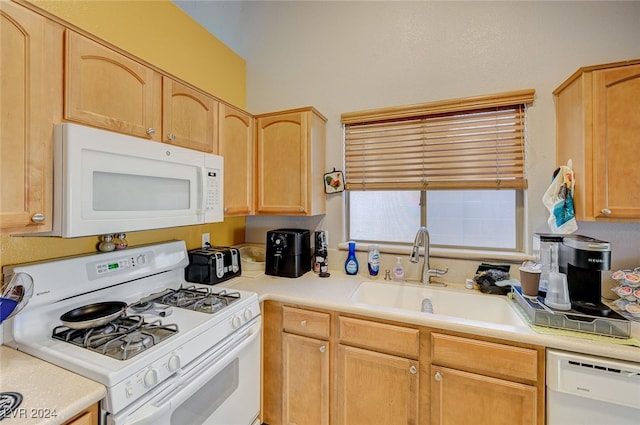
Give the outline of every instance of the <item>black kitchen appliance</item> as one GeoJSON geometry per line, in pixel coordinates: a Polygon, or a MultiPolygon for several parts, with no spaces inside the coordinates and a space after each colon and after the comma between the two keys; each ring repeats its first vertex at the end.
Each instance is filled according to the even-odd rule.
{"type": "Polygon", "coordinates": [[[239,251],[237,248],[220,246],[212,246],[208,248],[202,248],[188,251],[189,264],[185,269],[185,279],[189,282],[211,285],[214,285],[228,280],[241,274],[241,264],[239,251]]]}
{"type": "Polygon", "coordinates": [[[267,275],[296,278],[311,270],[311,261],[310,234],[309,230],[301,229],[284,228],[267,231],[266,242],[265,271],[267,275]]]}
{"type": "Polygon", "coordinates": [[[610,243],[582,235],[564,235],[559,252],[559,271],[566,274],[572,309],[594,316],[608,316],[612,310],[601,302],[601,270],[610,270],[611,252],[610,243]]]}

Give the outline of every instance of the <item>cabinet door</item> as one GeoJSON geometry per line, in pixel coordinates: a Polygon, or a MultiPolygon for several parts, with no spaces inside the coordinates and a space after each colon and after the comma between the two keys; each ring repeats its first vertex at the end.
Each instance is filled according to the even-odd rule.
{"type": "Polygon", "coordinates": [[[636,65],[593,71],[594,94],[594,169],[595,177],[593,181],[595,186],[594,209],[595,217],[624,218],[640,218],[640,180],[637,161],[638,137],[640,130],[640,65],[636,65]]]}
{"type": "Polygon", "coordinates": [[[307,159],[309,155],[309,149],[307,137],[307,114],[303,112],[295,112],[257,118],[258,191],[257,208],[257,213],[304,215],[308,209],[308,177],[309,171],[307,159]]]}
{"type": "Polygon", "coordinates": [[[253,214],[254,160],[254,119],[250,114],[223,104],[219,108],[219,121],[218,154],[224,157],[225,176],[224,181],[224,206],[225,216],[244,216],[253,214]]]}
{"type": "Polygon", "coordinates": [[[388,355],[366,350],[340,345],[338,349],[337,371],[337,424],[342,425],[367,425],[374,424],[397,425],[417,424],[418,400],[418,362],[399,357],[388,355]]]}
{"type": "Polygon", "coordinates": [[[287,333],[283,333],[283,425],[329,425],[329,342],[287,333]]]}
{"type": "Polygon", "coordinates": [[[432,425],[458,425],[463,424],[486,425],[533,425],[537,423],[536,412],[536,391],[535,387],[447,368],[435,366],[431,366],[431,394],[430,405],[432,425]]]}
{"type": "Polygon", "coordinates": [[[60,121],[62,92],[62,28],[39,15],[11,2],[1,1],[0,6],[0,103],[1,120],[0,125],[0,177],[2,184],[0,195],[0,227],[11,232],[51,231],[52,189],[52,141],[53,123],[60,121]]]}
{"type": "Polygon", "coordinates": [[[70,420],[64,423],[64,425],[98,425],[99,421],[98,412],[98,404],[96,403],[70,420]]]}
{"type": "Polygon", "coordinates": [[[183,147],[215,154],[216,145],[215,141],[218,116],[217,115],[218,102],[213,98],[203,94],[167,77],[163,77],[163,141],[183,147]]]}
{"type": "Polygon", "coordinates": [[[131,135],[159,140],[161,120],[161,76],[153,70],[106,47],[67,29],[66,46],[66,68],[65,119],[131,135]]]}

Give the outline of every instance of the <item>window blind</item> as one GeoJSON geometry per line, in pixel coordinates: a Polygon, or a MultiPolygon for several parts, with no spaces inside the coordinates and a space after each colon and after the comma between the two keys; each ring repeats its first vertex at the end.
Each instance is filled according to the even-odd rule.
{"type": "Polygon", "coordinates": [[[351,190],[441,190],[464,189],[494,189],[498,188],[525,189],[527,185],[525,170],[525,108],[533,100],[534,90],[528,90],[495,95],[343,114],[345,149],[345,188],[351,190]]]}

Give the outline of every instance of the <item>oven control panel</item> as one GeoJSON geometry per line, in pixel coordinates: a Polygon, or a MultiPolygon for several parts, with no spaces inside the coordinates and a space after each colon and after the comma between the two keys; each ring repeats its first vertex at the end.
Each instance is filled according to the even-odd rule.
{"type": "Polygon", "coordinates": [[[178,371],[183,365],[183,356],[184,348],[180,347],[167,354],[155,361],[150,363],[129,378],[113,387],[109,395],[105,400],[105,408],[111,411],[121,409],[122,407],[131,403],[150,391],[159,384],[167,380],[178,371]]]}
{"type": "Polygon", "coordinates": [[[87,270],[88,278],[92,280],[121,273],[131,273],[131,271],[137,267],[150,263],[153,259],[153,251],[147,252],[126,254],[121,256],[100,261],[93,262],[87,264],[87,270]]]}

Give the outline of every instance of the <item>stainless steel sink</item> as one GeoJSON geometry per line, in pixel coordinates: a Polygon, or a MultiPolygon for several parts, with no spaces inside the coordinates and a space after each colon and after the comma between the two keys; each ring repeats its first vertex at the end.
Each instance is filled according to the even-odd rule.
{"type": "Polygon", "coordinates": [[[496,295],[489,295],[468,291],[443,288],[433,288],[407,283],[391,283],[364,281],[358,287],[351,297],[351,301],[364,304],[380,307],[397,309],[425,314],[432,314],[440,316],[448,316],[462,319],[523,327],[527,324],[515,310],[512,302],[505,297],[496,295]],[[423,306],[430,304],[434,313],[423,312],[423,306]],[[422,301],[429,298],[430,303],[422,301]]]}

